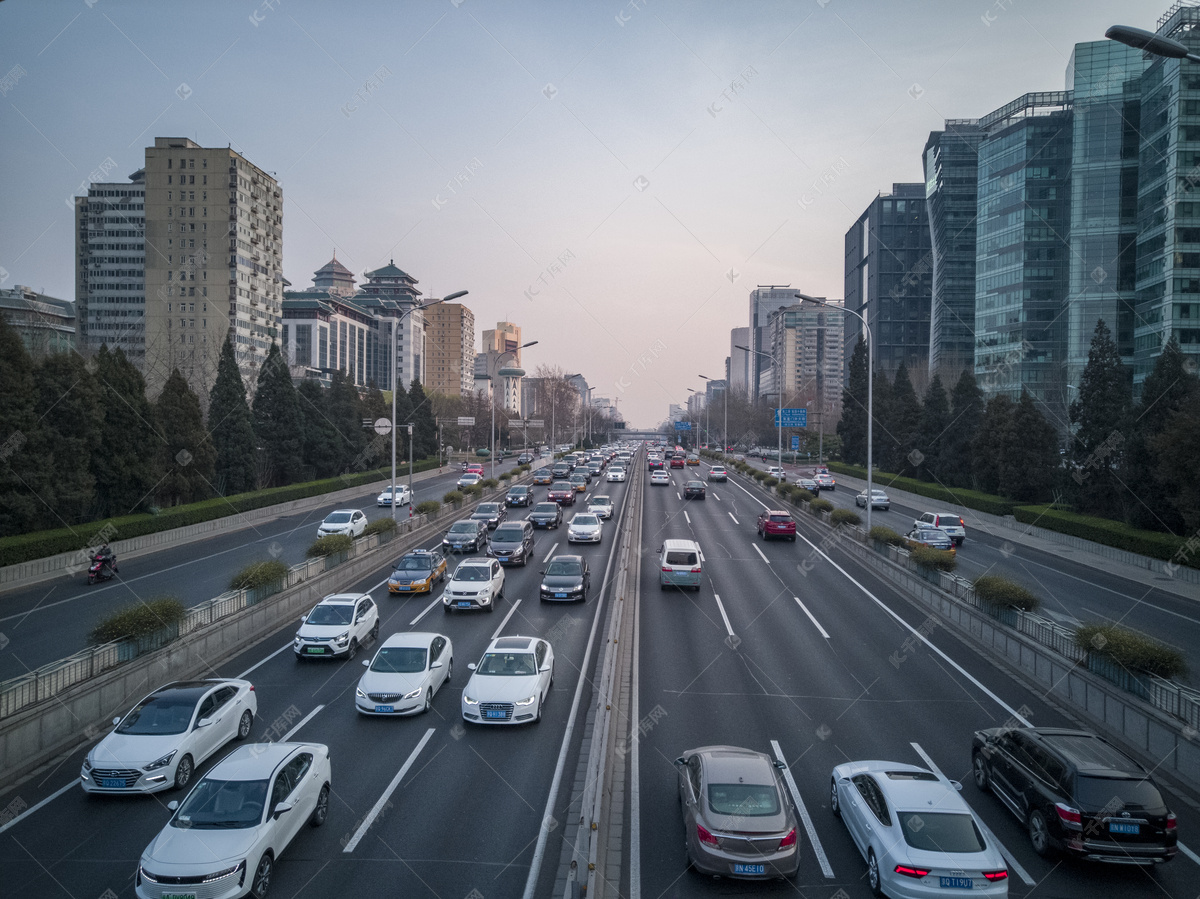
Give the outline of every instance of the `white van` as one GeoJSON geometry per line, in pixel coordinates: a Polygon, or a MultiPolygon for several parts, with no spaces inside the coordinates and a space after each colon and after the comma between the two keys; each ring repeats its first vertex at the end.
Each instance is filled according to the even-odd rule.
{"type": "Polygon", "coordinates": [[[699,592],[702,577],[703,555],[697,542],[687,539],[667,539],[659,549],[660,587],[665,591],[669,586],[690,587],[699,592]]]}

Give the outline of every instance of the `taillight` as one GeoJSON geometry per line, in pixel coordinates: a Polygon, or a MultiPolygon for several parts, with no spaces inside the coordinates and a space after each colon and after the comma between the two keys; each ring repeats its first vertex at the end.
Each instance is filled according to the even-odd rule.
{"type": "Polygon", "coordinates": [[[995,882],[1007,879],[1008,873],[1006,869],[1000,869],[1002,870],[990,871],[982,871],[983,875],[988,881],[995,882]]]}
{"type": "Polygon", "coordinates": [[[670,567],[662,567],[661,571],[663,572],[670,573],[674,570],[670,567]]]}
{"type": "Polygon", "coordinates": [[[965,521],[961,518],[960,517],[959,522],[961,527],[965,528],[965,521]]]}
{"type": "Polygon", "coordinates": [[[702,568],[698,567],[696,567],[691,569],[691,573],[695,573],[698,574],[702,573],[702,568]]]}
{"type": "Polygon", "coordinates": [[[697,824],[697,836],[701,843],[707,844],[719,848],[719,843],[716,837],[714,836],[701,825],[697,824]]]}
{"type": "Polygon", "coordinates": [[[797,835],[794,827],[781,841],[779,844],[778,849],[788,848],[796,845],[797,839],[797,835]]]}
{"type": "Polygon", "coordinates": [[[930,869],[922,869],[898,864],[894,869],[896,873],[906,876],[918,879],[925,877],[930,873],[930,869]]]}
{"type": "Polygon", "coordinates": [[[1176,816],[1173,812],[1169,812],[1166,817],[1165,829],[1169,830],[1173,830],[1177,829],[1177,821],[1176,816]]]}
{"type": "Polygon", "coordinates": [[[1067,826],[1074,829],[1080,829],[1082,824],[1082,819],[1081,812],[1062,803],[1055,803],[1055,809],[1057,814],[1062,823],[1067,826]]]}

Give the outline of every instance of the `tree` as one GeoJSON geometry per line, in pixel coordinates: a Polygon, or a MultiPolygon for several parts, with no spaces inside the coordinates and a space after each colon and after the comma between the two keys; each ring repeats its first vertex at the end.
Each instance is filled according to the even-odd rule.
{"type": "Polygon", "coordinates": [[[836,430],[842,442],[842,460],[850,464],[866,465],[867,431],[867,349],[865,342],[860,340],[856,345],[850,361],[847,386],[843,389],[842,412],[836,430]]]}
{"type": "Polygon", "coordinates": [[[1059,466],[1059,443],[1057,431],[1046,419],[1029,393],[1023,390],[1019,401],[1012,409],[1009,425],[998,455],[999,493],[1005,497],[1025,503],[1031,503],[1049,500],[1059,466]]]}
{"type": "Polygon", "coordinates": [[[1002,462],[1004,450],[1010,434],[1014,404],[1008,396],[1000,394],[991,398],[987,403],[979,426],[974,436],[972,454],[973,480],[978,490],[988,493],[999,494],[1002,481],[1002,462]]]}
{"type": "Polygon", "coordinates": [[[255,439],[245,387],[235,357],[231,328],[222,347],[208,413],[208,427],[215,453],[214,472],[214,486],[217,493],[226,496],[254,490],[256,471],[255,439]]]}
{"type": "Polygon", "coordinates": [[[365,454],[369,439],[362,426],[361,401],[357,390],[344,371],[337,371],[332,374],[326,405],[328,419],[336,434],[335,447],[337,455],[337,472],[342,473],[364,470],[369,464],[365,454]]]}
{"type": "Polygon", "coordinates": [[[409,421],[414,425],[413,434],[413,451],[414,459],[422,459],[437,455],[437,426],[433,415],[432,406],[425,394],[419,379],[413,378],[408,390],[408,398],[412,408],[409,421]]]}
{"type": "Polygon", "coordinates": [[[40,480],[41,463],[30,445],[38,426],[35,408],[36,395],[33,363],[17,331],[10,326],[4,316],[0,315],[0,432],[0,536],[20,534],[29,529],[44,507],[38,497],[37,486],[40,480]]]}
{"type": "Polygon", "coordinates": [[[891,456],[891,464],[886,470],[897,472],[907,472],[919,466],[922,455],[914,455],[919,437],[922,408],[908,373],[907,366],[902,360],[897,368],[891,388],[891,397],[886,401],[890,434],[884,444],[891,456]]]}
{"type": "Polygon", "coordinates": [[[898,472],[903,465],[896,460],[901,458],[898,448],[898,442],[894,435],[893,428],[892,386],[884,372],[876,371],[873,376],[873,400],[874,422],[872,432],[872,454],[873,464],[876,468],[891,472],[898,472]]]}
{"type": "Polygon", "coordinates": [[[972,371],[966,370],[959,376],[951,395],[950,420],[941,441],[939,460],[943,483],[953,486],[969,487],[973,485],[973,441],[980,425],[984,409],[982,394],[972,371]]]}
{"type": "Polygon", "coordinates": [[[96,482],[96,510],[101,518],[130,514],[149,504],[158,478],[158,456],[162,438],[155,426],[153,410],[145,394],[145,380],[120,349],[111,352],[103,345],[96,356],[96,380],[99,388],[101,416],[99,438],[92,454],[90,467],[96,482]]]}
{"type": "Polygon", "coordinates": [[[272,343],[259,373],[252,411],[253,428],[256,440],[258,481],[260,487],[279,486],[293,481],[303,464],[304,437],[303,432],[304,421],[288,367],[276,343],[272,343]]]}
{"type": "Polygon", "coordinates": [[[1079,397],[1069,406],[1070,419],[1075,428],[1071,455],[1076,467],[1075,480],[1080,486],[1078,503],[1082,512],[1118,518],[1126,502],[1135,498],[1122,485],[1116,473],[1122,466],[1124,445],[1130,435],[1131,382],[1129,369],[1122,364],[1117,347],[1103,319],[1097,321],[1079,388],[1079,397]]]}
{"type": "MultiPolygon", "coordinates": [[[[404,425],[412,421],[413,411],[413,404],[409,394],[399,382],[396,389],[396,421],[398,425],[398,430],[396,442],[397,464],[408,461],[408,443],[409,439],[407,429],[404,425]]],[[[423,457],[416,453],[416,447],[414,444],[413,460],[423,457]]]]}
{"type": "Polygon", "coordinates": [[[918,432],[917,447],[920,457],[915,456],[909,460],[918,468],[919,476],[925,480],[944,483],[941,461],[943,441],[950,423],[950,410],[949,399],[939,375],[935,374],[928,387],[922,407],[918,432]]]}
{"type": "Polygon", "coordinates": [[[1188,531],[1194,531],[1200,527],[1200,441],[1200,390],[1191,390],[1182,401],[1179,408],[1171,414],[1163,430],[1148,441],[1156,459],[1156,474],[1162,483],[1176,492],[1171,494],[1171,501],[1181,516],[1188,531]]]}
{"type": "Polygon", "coordinates": [[[301,382],[297,392],[298,405],[303,419],[303,480],[310,480],[334,477],[338,472],[338,434],[328,416],[327,390],[316,380],[306,379],[301,382]]]}
{"type": "Polygon", "coordinates": [[[154,405],[155,419],[162,441],[159,446],[159,468],[165,474],[156,491],[160,504],[170,506],[198,501],[212,495],[216,453],[204,423],[200,400],[177,369],[173,369],[154,405]]]}

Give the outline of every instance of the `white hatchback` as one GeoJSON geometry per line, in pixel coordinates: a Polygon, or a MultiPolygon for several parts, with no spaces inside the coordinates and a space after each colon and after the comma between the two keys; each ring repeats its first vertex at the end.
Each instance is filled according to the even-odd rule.
{"type": "Polygon", "coordinates": [[[333,535],[347,535],[353,537],[359,536],[364,532],[368,519],[360,509],[344,509],[331,512],[319,525],[317,534],[318,538],[333,535]]]}
{"type": "Polygon", "coordinates": [[[516,724],[540,720],[543,705],[553,683],[554,654],[549,642],[535,637],[509,636],[494,638],[477,665],[473,663],[468,666],[473,673],[463,691],[461,702],[463,718],[466,722],[488,724],[516,724]]]}

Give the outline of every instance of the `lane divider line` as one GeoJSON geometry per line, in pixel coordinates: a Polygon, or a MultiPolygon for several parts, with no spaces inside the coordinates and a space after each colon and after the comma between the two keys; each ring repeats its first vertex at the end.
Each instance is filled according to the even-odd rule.
{"type": "Polygon", "coordinates": [[[312,711],[303,718],[276,742],[286,742],[302,727],[314,717],[325,707],[323,703],[315,707],[312,711]]]}
{"type": "Polygon", "coordinates": [[[714,593],[714,597],[718,606],[718,608],[729,636],[734,636],[735,634],[719,596],[714,593]]]}
{"type": "Polygon", "coordinates": [[[547,554],[543,559],[543,564],[549,561],[554,552],[559,546],[559,541],[556,541],[552,546],[547,554]]]}
{"type": "Polygon", "coordinates": [[[754,550],[759,554],[763,561],[767,564],[771,564],[769,560],[758,546],[757,543],[752,542],[751,545],[754,550]]]}
{"type": "Polygon", "coordinates": [[[245,679],[248,675],[267,662],[293,646],[293,642],[291,640],[278,650],[268,655],[245,671],[235,677],[238,679],[245,679]]]}
{"type": "Polygon", "coordinates": [[[343,853],[351,853],[355,849],[370,826],[378,816],[403,778],[408,772],[415,760],[435,732],[436,728],[429,728],[390,783],[364,818],[358,829],[344,847],[343,853]]]}
{"type": "Polygon", "coordinates": [[[689,525],[691,525],[691,521],[688,513],[685,509],[683,513],[684,514],[685,520],[689,525]]]}
{"type": "Polygon", "coordinates": [[[416,617],[409,622],[410,627],[415,625],[438,604],[442,602],[442,597],[438,596],[431,601],[416,617]]]}
{"type": "Polygon", "coordinates": [[[740,526],[740,522],[738,520],[733,514],[734,513],[731,512],[727,513],[732,520],[733,520],[734,524],[740,526]]]}
{"type": "Polygon", "coordinates": [[[831,879],[835,876],[831,865],[820,841],[808,810],[801,797],[789,766],[777,740],[771,739],[771,745],[777,759],[784,764],[782,772],[797,809],[825,878],[831,879]]]}
{"type": "Polygon", "coordinates": [[[496,638],[504,628],[523,600],[519,598],[512,606],[500,624],[491,636],[490,640],[495,640],[496,638]]]}
{"type": "Polygon", "coordinates": [[[825,639],[830,639],[830,635],[825,630],[809,610],[799,598],[794,596],[794,600],[825,639]]]}
{"type": "Polygon", "coordinates": [[[83,789],[78,784],[78,777],[52,794],[16,816],[6,823],[0,826],[0,833],[4,832],[26,818],[30,816],[54,800],[72,789],[83,789]]]}

